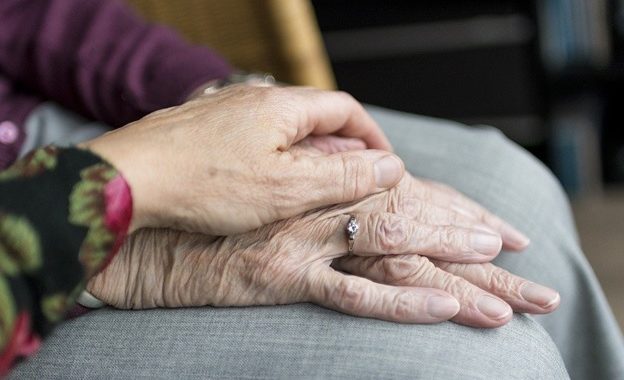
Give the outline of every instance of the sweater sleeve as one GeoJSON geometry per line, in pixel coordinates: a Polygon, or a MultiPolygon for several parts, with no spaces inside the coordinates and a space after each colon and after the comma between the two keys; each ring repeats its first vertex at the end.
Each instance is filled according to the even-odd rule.
{"type": "Polygon", "coordinates": [[[228,76],[231,70],[223,59],[207,48],[190,45],[169,29],[144,22],[118,0],[1,0],[0,5],[0,73],[44,99],[49,99],[91,118],[103,121],[113,126],[120,126],[135,120],[152,111],[181,103],[193,90],[209,80],[228,76]]]}
{"type": "Polygon", "coordinates": [[[7,79],[0,75],[0,171],[6,168],[16,160],[20,152],[25,140],[24,124],[28,116],[41,101],[35,96],[19,92],[7,79]]]}
{"type": "Polygon", "coordinates": [[[121,175],[110,165],[89,152],[73,148],[65,149],[46,147],[34,151],[0,174],[0,377],[7,373],[17,360],[32,354],[38,349],[40,342],[58,322],[62,321],[89,278],[105,267],[120,247],[128,230],[132,214],[132,200],[129,187],[121,175]]]}

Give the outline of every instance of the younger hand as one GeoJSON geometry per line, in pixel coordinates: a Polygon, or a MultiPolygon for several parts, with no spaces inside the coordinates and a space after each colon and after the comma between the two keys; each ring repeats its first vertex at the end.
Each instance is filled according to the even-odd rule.
{"type": "Polygon", "coordinates": [[[358,102],[345,93],[294,87],[265,87],[233,85],[215,93],[199,97],[180,106],[157,111],[136,122],[87,142],[84,146],[101,155],[119,169],[130,184],[134,203],[133,230],[144,227],[169,227],[188,231],[222,235],[244,232],[319,207],[356,200],[392,187],[401,179],[404,170],[401,160],[390,152],[382,150],[368,150],[337,153],[321,157],[295,154],[288,149],[306,136],[333,134],[361,138],[370,149],[392,149],[377,125],[358,102]]]}

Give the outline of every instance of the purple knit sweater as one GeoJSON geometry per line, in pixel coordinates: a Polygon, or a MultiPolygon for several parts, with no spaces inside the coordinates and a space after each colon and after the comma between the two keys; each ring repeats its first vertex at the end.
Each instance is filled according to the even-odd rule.
{"type": "Polygon", "coordinates": [[[0,0],[0,170],[15,160],[25,137],[22,126],[28,115],[41,101],[52,100],[91,119],[99,120],[114,126],[120,126],[135,120],[152,111],[181,103],[192,91],[209,80],[226,77],[232,70],[225,61],[207,48],[189,45],[169,29],[145,23],[118,0],[0,0]]]}

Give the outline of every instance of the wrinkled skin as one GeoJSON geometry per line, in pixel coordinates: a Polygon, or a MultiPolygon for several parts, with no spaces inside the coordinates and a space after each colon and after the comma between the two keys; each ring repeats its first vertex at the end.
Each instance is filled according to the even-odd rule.
{"type": "MultiPolygon", "coordinates": [[[[395,188],[354,203],[314,211],[269,225],[248,233],[223,237],[208,236],[167,230],[141,230],[131,236],[107,269],[89,282],[88,291],[114,307],[136,309],[157,307],[270,305],[309,302],[354,315],[408,323],[433,323],[449,319],[469,326],[490,327],[502,326],[512,318],[512,312],[549,313],[559,305],[559,293],[511,274],[489,263],[498,253],[502,245],[511,250],[521,250],[529,241],[511,226],[449,187],[432,182],[420,180],[406,174],[395,188]],[[361,227],[354,250],[357,255],[345,256],[347,245],[344,230],[349,215],[356,215],[361,227]],[[486,234],[498,242],[487,252],[477,252],[470,243],[474,234],[486,234]]],[[[317,148],[326,142],[318,141],[311,144],[317,148]]],[[[307,147],[309,153],[318,154],[317,149],[307,147]]]]}

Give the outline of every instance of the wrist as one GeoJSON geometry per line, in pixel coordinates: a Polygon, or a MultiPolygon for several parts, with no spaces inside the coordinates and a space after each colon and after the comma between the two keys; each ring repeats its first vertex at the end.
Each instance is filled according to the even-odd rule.
{"type": "Polygon", "coordinates": [[[140,177],[136,176],[131,166],[132,161],[125,158],[122,152],[118,151],[113,148],[113,144],[103,143],[97,138],[93,140],[78,144],[78,148],[89,151],[98,156],[116,169],[123,180],[124,186],[127,186],[130,194],[131,202],[130,208],[131,214],[130,224],[128,228],[128,234],[129,234],[145,226],[149,225],[147,214],[149,209],[145,204],[146,200],[141,190],[143,187],[140,183],[140,177]]]}

